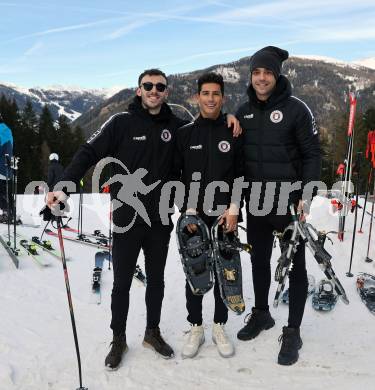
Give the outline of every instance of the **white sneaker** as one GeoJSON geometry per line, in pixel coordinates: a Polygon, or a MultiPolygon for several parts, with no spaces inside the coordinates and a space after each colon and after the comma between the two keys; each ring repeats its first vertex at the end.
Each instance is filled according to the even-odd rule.
{"type": "Polygon", "coordinates": [[[228,335],[225,333],[224,324],[217,323],[213,323],[212,334],[212,339],[215,344],[216,344],[218,351],[221,356],[225,358],[233,356],[235,351],[234,346],[228,335]]]}
{"type": "Polygon", "coordinates": [[[189,333],[189,336],[183,347],[182,352],[182,357],[185,358],[192,358],[197,355],[200,346],[204,343],[205,339],[204,334],[204,330],[202,325],[191,325],[191,329],[189,333]]]}

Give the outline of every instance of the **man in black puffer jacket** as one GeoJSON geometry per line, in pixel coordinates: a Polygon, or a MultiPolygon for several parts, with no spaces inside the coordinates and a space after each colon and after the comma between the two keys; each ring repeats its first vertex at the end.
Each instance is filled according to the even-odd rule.
{"type": "MultiPolygon", "coordinates": [[[[282,62],[288,58],[288,52],[271,45],[260,50],[253,55],[250,62],[251,81],[248,90],[249,101],[241,106],[237,113],[245,138],[244,154],[245,162],[245,178],[252,186],[252,192],[248,195],[247,232],[248,242],[253,246],[252,267],[255,302],[250,318],[244,328],[239,331],[237,337],[242,340],[249,340],[258,336],[261,331],[273,327],[275,323],[269,312],[268,297],[271,280],[271,271],[270,262],[274,237],[273,230],[281,231],[292,221],[287,206],[292,203],[301,209],[304,201],[310,204],[313,194],[303,199],[303,190],[310,181],[318,181],[320,177],[321,157],[318,132],[314,117],[308,106],[301,100],[292,95],[290,83],[285,76],[280,75],[282,62]],[[293,191],[283,191],[287,183],[291,184],[293,191]],[[255,195],[256,182],[259,186],[258,200],[255,195]],[[269,189],[275,189],[274,194],[269,193],[269,189]]],[[[289,311],[288,326],[283,327],[282,344],[278,359],[278,364],[289,365],[298,361],[298,351],[301,347],[300,329],[307,295],[307,275],[305,261],[305,246],[301,242],[295,255],[289,281],[289,311]]]]}

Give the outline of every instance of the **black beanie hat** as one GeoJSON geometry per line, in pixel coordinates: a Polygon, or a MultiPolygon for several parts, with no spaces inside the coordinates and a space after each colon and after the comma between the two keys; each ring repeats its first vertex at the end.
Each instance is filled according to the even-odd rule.
{"type": "Polygon", "coordinates": [[[275,76],[276,80],[277,80],[281,72],[282,62],[287,59],[288,59],[289,55],[288,51],[278,48],[274,46],[267,46],[254,53],[250,61],[250,73],[252,73],[254,69],[259,68],[265,68],[271,70],[275,76]]]}

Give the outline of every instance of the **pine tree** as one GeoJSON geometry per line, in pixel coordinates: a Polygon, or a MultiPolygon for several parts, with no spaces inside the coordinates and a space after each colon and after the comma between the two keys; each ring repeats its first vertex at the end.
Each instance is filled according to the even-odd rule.
{"type": "Polygon", "coordinates": [[[39,134],[38,119],[33,109],[32,102],[28,100],[22,113],[20,121],[21,122],[22,132],[24,135],[23,143],[24,155],[22,167],[25,173],[25,186],[31,181],[40,180],[44,180],[42,173],[42,162],[40,158],[41,154],[41,146],[39,142],[39,134]]]}
{"type": "Polygon", "coordinates": [[[45,105],[40,116],[39,121],[39,142],[41,149],[42,173],[43,177],[46,178],[48,173],[48,161],[50,153],[55,152],[58,145],[57,133],[55,128],[53,122],[52,116],[49,109],[47,105],[45,105]]]}
{"type": "Polygon", "coordinates": [[[62,114],[58,119],[57,136],[57,145],[55,152],[59,154],[60,159],[60,163],[65,167],[69,164],[75,151],[75,142],[73,133],[70,127],[68,118],[62,114]]]}

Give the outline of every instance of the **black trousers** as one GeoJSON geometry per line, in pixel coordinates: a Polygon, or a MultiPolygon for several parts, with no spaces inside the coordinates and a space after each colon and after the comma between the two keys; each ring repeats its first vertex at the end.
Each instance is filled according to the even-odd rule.
{"type": "MultiPolygon", "coordinates": [[[[266,216],[254,216],[247,213],[247,235],[248,243],[252,245],[252,254],[251,258],[252,264],[253,285],[255,297],[255,308],[262,309],[268,309],[268,298],[271,281],[271,267],[270,263],[274,241],[273,230],[282,231],[291,221],[290,215],[280,215],[270,214],[266,216]]],[[[288,326],[295,328],[299,327],[302,321],[307,294],[308,283],[305,259],[305,244],[301,242],[294,256],[292,269],[289,274],[289,309],[288,326]]]]}
{"type": "Polygon", "coordinates": [[[129,292],[133,278],[133,274],[135,269],[140,250],[143,249],[145,260],[145,269],[147,280],[145,298],[147,314],[147,327],[154,328],[158,326],[160,321],[162,303],[164,295],[164,273],[172,225],[165,226],[160,223],[152,223],[152,228],[144,224],[135,225],[128,231],[122,234],[118,234],[114,233],[112,254],[114,278],[112,293],[112,301],[111,305],[112,315],[111,328],[115,336],[125,332],[129,305],[129,292]]]}
{"type": "MultiPolygon", "coordinates": [[[[188,313],[187,319],[191,324],[202,325],[203,320],[202,317],[202,302],[204,296],[200,295],[194,295],[187,281],[186,280],[185,288],[186,302],[186,306],[188,313]]],[[[214,294],[215,303],[214,318],[214,323],[226,323],[228,318],[228,310],[221,297],[220,292],[219,284],[217,279],[216,270],[215,273],[215,282],[213,290],[214,294]]],[[[202,218],[207,225],[209,230],[216,219],[217,218],[212,218],[206,217],[207,218],[202,218]]]]}

